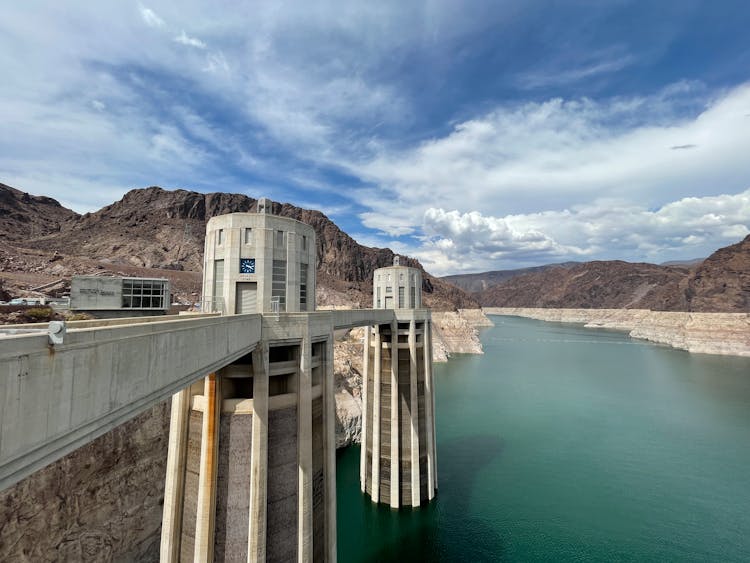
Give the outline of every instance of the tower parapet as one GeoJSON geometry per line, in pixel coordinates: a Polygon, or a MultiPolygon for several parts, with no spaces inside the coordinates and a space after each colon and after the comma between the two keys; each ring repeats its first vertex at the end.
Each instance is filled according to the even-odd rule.
{"type": "Polygon", "coordinates": [[[258,213],[235,213],[213,217],[208,221],[205,240],[203,294],[204,300],[213,311],[228,314],[239,314],[269,312],[302,312],[315,310],[315,280],[316,252],[315,231],[311,226],[289,218],[273,215],[270,202],[265,198],[258,200],[258,213]]]}
{"type": "Polygon", "coordinates": [[[399,256],[394,256],[393,266],[380,268],[375,271],[373,277],[373,309],[418,309],[422,307],[421,291],[422,283],[422,272],[417,268],[401,266],[399,256]]]}

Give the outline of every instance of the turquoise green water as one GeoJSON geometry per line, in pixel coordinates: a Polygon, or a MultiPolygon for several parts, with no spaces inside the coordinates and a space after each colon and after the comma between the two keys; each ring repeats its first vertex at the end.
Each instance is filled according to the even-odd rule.
{"type": "Polygon", "coordinates": [[[436,416],[439,492],[434,502],[418,510],[376,507],[358,490],[359,447],[347,448],[338,455],[338,547],[339,561],[750,561],[750,359],[695,355],[630,339],[622,333],[508,317],[492,317],[497,326],[483,331],[484,356],[460,356],[436,368],[436,416]]]}

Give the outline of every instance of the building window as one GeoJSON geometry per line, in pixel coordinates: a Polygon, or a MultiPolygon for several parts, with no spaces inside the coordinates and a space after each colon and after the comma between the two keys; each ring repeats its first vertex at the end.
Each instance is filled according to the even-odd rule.
{"type": "Polygon", "coordinates": [[[301,247],[303,251],[306,251],[307,249],[307,237],[304,235],[302,235],[301,240],[301,247]]]}
{"type": "Polygon", "coordinates": [[[224,230],[220,228],[217,232],[217,245],[220,246],[223,244],[224,240],[224,230]]]}
{"type": "Polygon", "coordinates": [[[376,308],[380,309],[381,307],[381,287],[378,286],[376,289],[376,308]]]}
{"type": "Polygon", "coordinates": [[[404,276],[404,274],[403,273],[399,273],[399,281],[403,282],[404,276]]]}
{"type": "Polygon", "coordinates": [[[248,245],[253,243],[253,233],[252,228],[245,228],[244,231],[244,244],[248,244],[248,245]]]}
{"type": "Polygon", "coordinates": [[[417,308],[416,297],[416,288],[412,285],[410,288],[410,306],[413,308],[417,308]]]}
{"type": "Polygon", "coordinates": [[[166,309],[168,296],[167,294],[168,288],[166,281],[160,280],[124,279],[122,290],[122,307],[130,309],[166,309]]]}
{"type": "Polygon", "coordinates": [[[391,273],[387,274],[387,281],[390,282],[391,280],[391,274],[389,274],[391,273]]]}
{"type": "Polygon", "coordinates": [[[398,291],[398,308],[404,308],[404,301],[405,289],[403,286],[399,286],[398,291]]]}
{"type": "Polygon", "coordinates": [[[219,309],[214,309],[213,304],[211,307],[211,312],[224,312],[221,309],[221,303],[222,305],[224,296],[223,292],[224,274],[224,259],[221,260],[215,260],[214,263],[213,294],[213,302],[219,309]]]}
{"type": "Polygon", "coordinates": [[[308,265],[301,262],[299,271],[300,273],[300,311],[307,311],[307,285],[308,265]]]}
{"type": "Polygon", "coordinates": [[[386,286],[385,291],[386,295],[391,294],[392,294],[392,286],[386,286]]]}
{"type": "Polygon", "coordinates": [[[275,237],[275,241],[274,246],[277,248],[283,248],[284,246],[284,231],[276,231],[275,237]]]}
{"type": "MultiPolygon", "coordinates": [[[[279,304],[279,309],[282,313],[286,311],[286,260],[274,260],[272,270],[272,290],[271,294],[272,298],[278,298],[279,304]]],[[[277,232],[279,232],[283,234],[282,230],[277,232]]]]}

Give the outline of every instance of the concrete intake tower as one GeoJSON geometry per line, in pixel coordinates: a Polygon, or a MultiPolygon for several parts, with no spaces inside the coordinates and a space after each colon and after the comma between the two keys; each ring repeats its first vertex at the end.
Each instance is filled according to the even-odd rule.
{"type": "Polygon", "coordinates": [[[333,326],[329,317],[306,313],[314,310],[316,245],[314,228],[291,219],[270,214],[270,201],[260,199],[257,213],[235,213],[212,218],[207,225],[204,261],[203,307],[225,314],[263,313],[262,334],[255,350],[173,396],[161,545],[161,561],[336,561],[334,396],[333,383],[333,326]]]}
{"type": "Polygon", "coordinates": [[[365,327],[364,353],[362,439],[360,469],[361,490],[372,497],[373,502],[388,504],[393,508],[404,506],[416,507],[434,497],[437,485],[431,340],[431,318],[429,310],[421,309],[422,278],[420,269],[402,266],[396,256],[393,266],[375,270],[373,280],[373,304],[376,309],[395,309],[395,319],[390,323],[365,327]]]}

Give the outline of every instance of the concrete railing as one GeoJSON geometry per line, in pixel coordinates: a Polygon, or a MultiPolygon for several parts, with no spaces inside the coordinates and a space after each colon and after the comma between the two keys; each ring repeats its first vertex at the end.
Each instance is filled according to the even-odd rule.
{"type": "Polygon", "coordinates": [[[283,339],[286,325],[301,320],[333,329],[388,323],[430,313],[422,310],[353,309],[267,315],[194,315],[68,322],[55,345],[50,326],[43,324],[8,327],[5,335],[0,335],[0,490],[92,440],[211,372],[221,368],[253,350],[264,330],[275,334],[274,338],[283,339]]]}
{"type": "Polygon", "coordinates": [[[70,322],[62,344],[52,345],[46,332],[5,336],[0,339],[0,490],[108,431],[209,373],[219,369],[251,351],[261,338],[261,314],[217,317],[150,319],[130,319],[130,323],[93,321],[94,326],[79,328],[70,322]]]}

